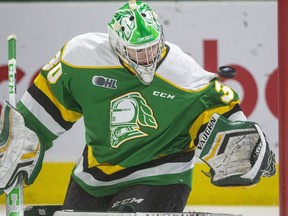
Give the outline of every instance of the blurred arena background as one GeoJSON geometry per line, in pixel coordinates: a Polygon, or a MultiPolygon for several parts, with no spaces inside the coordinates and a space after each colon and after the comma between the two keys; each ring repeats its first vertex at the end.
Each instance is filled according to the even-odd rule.
{"type": "MultiPolygon", "coordinates": [[[[237,78],[223,81],[239,92],[244,111],[250,120],[259,122],[267,136],[269,142],[279,161],[278,152],[278,113],[277,80],[278,76],[277,39],[277,1],[260,0],[256,1],[168,1],[147,1],[156,11],[163,26],[166,40],[176,43],[207,70],[216,72],[218,67],[222,65],[232,65],[238,70],[237,78]]],[[[77,35],[93,31],[106,32],[106,24],[112,17],[113,13],[126,1],[7,1],[0,0],[0,102],[8,99],[7,64],[8,59],[7,46],[7,36],[14,33],[17,37],[17,59],[18,81],[17,85],[18,97],[22,96],[40,69],[53,57],[66,41],[77,35]]],[[[272,178],[264,179],[257,185],[251,188],[237,188],[231,189],[219,188],[211,185],[208,178],[202,174],[201,170],[207,171],[208,167],[197,161],[193,178],[193,190],[190,196],[188,205],[199,211],[211,211],[210,207],[219,212],[236,213],[242,209],[243,215],[251,215],[246,210],[252,210],[254,216],[278,215],[279,197],[279,174],[272,178]]],[[[70,174],[76,161],[81,154],[84,147],[84,130],[81,119],[72,129],[57,140],[52,148],[46,152],[45,159],[41,173],[33,185],[25,189],[24,196],[25,204],[59,204],[63,201],[70,174]]],[[[4,213],[5,195],[1,195],[0,200],[0,214],[4,213]]]]}

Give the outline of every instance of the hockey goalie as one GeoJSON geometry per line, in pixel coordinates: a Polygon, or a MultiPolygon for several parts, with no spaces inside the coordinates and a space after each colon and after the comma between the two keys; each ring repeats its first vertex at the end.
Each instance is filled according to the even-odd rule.
{"type": "Polygon", "coordinates": [[[163,29],[154,10],[147,3],[130,1],[116,11],[108,27],[108,33],[88,33],[74,37],[66,43],[49,63],[45,65],[34,82],[24,94],[16,108],[7,103],[3,106],[0,123],[0,192],[8,191],[15,183],[19,174],[23,173],[25,185],[31,185],[40,171],[45,152],[53,146],[53,141],[72,128],[76,121],[83,117],[85,130],[84,150],[73,170],[62,209],[86,211],[182,212],[185,206],[191,191],[194,160],[196,156],[209,165],[210,171],[207,175],[211,177],[211,183],[222,187],[255,185],[263,178],[275,175],[275,157],[270,149],[264,133],[258,124],[247,120],[241,108],[238,94],[230,87],[221,82],[217,74],[204,70],[193,58],[186,54],[176,45],[164,39],[163,29]]]}

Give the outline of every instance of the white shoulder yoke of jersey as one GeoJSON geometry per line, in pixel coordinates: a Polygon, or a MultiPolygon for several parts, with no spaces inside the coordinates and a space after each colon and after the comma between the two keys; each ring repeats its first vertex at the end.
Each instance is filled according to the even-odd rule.
{"type": "Polygon", "coordinates": [[[163,79],[171,84],[184,89],[196,91],[204,87],[214,78],[218,76],[216,73],[212,73],[205,70],[190,56],[186,54],[177,46],[171,43],[167,42],[166,43],[170,48],[168,54],[165,59],[162,63],[157,70],[156,76],[163,79]]]}
{"type": "Polygon", "coordinates": [[[108,34],[104,33],[86,33],[73,38],[65,44],[62,54],[61,60],[65,63],[73,67],[106,67],[121,66],[117,55],[111,47],[109,41],[108,34]]]}

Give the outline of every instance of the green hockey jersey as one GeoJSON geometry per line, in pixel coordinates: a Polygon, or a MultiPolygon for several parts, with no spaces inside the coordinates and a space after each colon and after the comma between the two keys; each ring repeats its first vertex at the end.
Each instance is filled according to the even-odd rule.
{"type": "Polygon", "coordinates": [[[194,151],[199,135],[214,112],[229,117],[241,112],[238,96],[231,88],[221,83],[217,78],[217,74],[208,72],[201,68],[193,59],[174,44],[167,42],[162,56],[162,60],[158,65],[153,82],[149,85],[142,84],[133,69],[120,60],[110,46],[107,34],[97,33],[89,33],[78,36],[67,42],[51,61],[44,67],[34,82],[25,93],[18,105],[18,109],[25,118],[26,125],[37,133],[42,144],[47,149],[51,147],[54,140],[71,128],[76,121],[83,117],[85,128],[85,149],[73,171],[73,178],[90,194],[96,196],[104,196],[115,193],[131,185],[140,184],[154,185],[185,184],[191,187],[192,175],[194,163],[194,151]]]}

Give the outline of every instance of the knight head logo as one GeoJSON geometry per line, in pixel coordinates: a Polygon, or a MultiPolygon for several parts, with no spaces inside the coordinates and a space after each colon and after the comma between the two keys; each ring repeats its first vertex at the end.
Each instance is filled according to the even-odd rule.
{"type": "Polygon", "coordinates": [[[152,128],[157,129],[158,125],[155,118],[154,118],[152,109],[148,105],[146,101],[143,97],[139,92],[131,92],[120,97],[113,99],[110,104],[110,128],[111,132],[110,143],[112,148],[118,148],[120,145],[129,140],[146,136],[149,135],[140,130],[140,126],[148,127],[152,128]]]}

